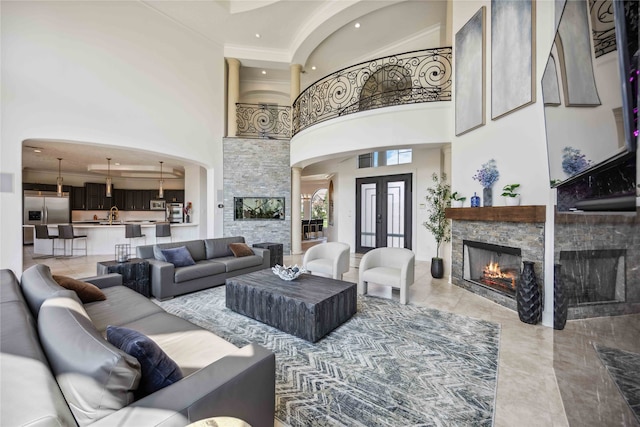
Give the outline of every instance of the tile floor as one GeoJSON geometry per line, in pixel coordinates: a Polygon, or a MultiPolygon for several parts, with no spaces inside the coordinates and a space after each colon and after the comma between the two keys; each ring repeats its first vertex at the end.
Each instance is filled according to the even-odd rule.
{"type": "MultiPolygon", "coordinates": [[[[528,325],[519,321],[517,313],[449,283],[431,278],[429,262],[416,263],[415,282],[410,289],[409,299],[410,303],[495,322],[501,324],[501,342],[494,426],[635,426],[639,424],[595,353],[593,342],[633,352],[640,353],[640,315],[634,315],[574,321],[569,321],[564,330],[558,331],[539,325],[528,325]]],[[[109,255],[66,258],[33,259],[32,247],[24,246],[24,269],[36,263],[44,263],[50,266],[53,273],[80,278],[96,275],[96,262],[110,259],[109,255]]],[[[373,285],[368,288],[371,294],[398,299],[398,291],[373,285]]],[[[357,282],[359,255],[351,257],[351,268],[343,280],[357,282]]],[[[302,256],[285,256],[284,264],[302,263],[302,256]]]]}

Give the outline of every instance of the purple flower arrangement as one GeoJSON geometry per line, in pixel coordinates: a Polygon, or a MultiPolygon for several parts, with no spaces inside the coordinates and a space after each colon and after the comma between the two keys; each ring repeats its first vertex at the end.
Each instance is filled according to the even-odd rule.
{"type": "Polygon", "coordinates": [[[591,165],[591,161],[587,159],[585,155],[581,153],[580,149],[578,149],[568,146],[563,149],[562,156],[562,168],[564,172],[570,176],[572,176],[584,170],[591,165]]]}
{"type": "Polygon", "coordinates": [[[497,170],[496,161],[492,159],[482,165],[481,169],[477,170],[476,174],[473,177],[473,179],[479,181],[483,188],[489,188],[498,180],[499,176],[499,171],[497,170]]]}

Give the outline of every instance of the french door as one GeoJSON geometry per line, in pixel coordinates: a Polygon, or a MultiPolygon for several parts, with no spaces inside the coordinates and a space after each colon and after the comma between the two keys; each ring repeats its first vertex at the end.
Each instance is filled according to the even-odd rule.
{"type": "Polygon", "coordinates": [[[356,253],[364,253],[376,247],[396,247],[412,249],[411,238],[412,234],[412,174],[395,175],[361,178],[356,178],[356,253]]]}

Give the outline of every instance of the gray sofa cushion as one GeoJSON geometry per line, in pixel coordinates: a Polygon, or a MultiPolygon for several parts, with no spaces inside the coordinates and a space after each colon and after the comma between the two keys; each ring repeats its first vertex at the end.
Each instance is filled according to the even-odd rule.
{"type": "Polygon", "coordinates": [[[42,264],[36,264],[23,272],[21,279],[21,283],[23,294],[34,317],[38,317],[39,310],[43,302],[52,295],[64,289],[53,278],[49,266],[42,264]]]}
{"type": "Polygon", "coordinates": [[[134,358],[109,344],[93,325],[82,305],[74,292],[65,290],[54,295],[42,304],[38,319],[38,330],[42,345],[56,379],[75,418],[80,426],[88,425],[134,402],[134,392],[138,386],[141,374],[139,362],[134,358]]]}
{"type": "Polygon", "coordinates": [[[163,249],[176,248],[181,246],[185,246],[190,253],[194,261],[198,261],[206,259],[206,254],[204,242],[203,240],[191,240],[193,241],[176,242],[157,244],[153,245],[154,258],[158,260],[167,261],[161,251],[163,249]]]}
{"type": "Polygon", "coordinates": [[[234,257],[216,258],[215,262],[223,264],[225,267],[227,272],[230,272],[240,270],[246,268],[257,266],[262,264],[263,260],[262,256],[253,255],[249,256],[241,257],[238,258],[234,257]]]}
{"type": "Polygon", "coordinates": [[[96,329],[101,332],[105,331],[108,325],[114,325],[121,326],[125,324],[158,312],[164,312],[161,307],[154,304],[149,304],[149,300],[145,297],[138,293],[132,292],[129,288],[122,286],[116,286],[103,289],[103,291],[107,296],[106,301],[85,304],[84,307],[92,321],[96,329]]]}
{"type": "Polygon", "coordinates": [[[235,236],[233,237],[225,237],[221,238],[205,239],[204,242],[206,250],[206,258],[209,259],[223,257],[233,256],[233,252],[230,250],[229,245],[231,243],[245,243],[244,237],[240,236],[235,236]]]}
{"type": "Polygon", "coordinates": [[[175,269],[174,279],[175,283],[179,283],[208,276],[224,273],[226,270],[224,265],[217,262],[217,261],[203,261],[199,262],[195,265],[191,266],[180,267],[175,269]]]}

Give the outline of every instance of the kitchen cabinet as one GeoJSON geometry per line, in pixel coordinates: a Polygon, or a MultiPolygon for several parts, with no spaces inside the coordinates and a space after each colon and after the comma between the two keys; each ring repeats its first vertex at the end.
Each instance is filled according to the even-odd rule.
{"type": "Polygon", "coordinates": [[[85,187],[78,187],[75,186],[71,187],[70,196],[71,210],[86,210],[86,204],[85,187]]]}
{"type": "Polygon", "coordinates": [[[85,183],[85,190],[86,210],[97,210],[110,209],[113,204],[112,197],[106,198],[106,185],[103,183],[85,183]]]}
{"type": "Polygon", "coordinates": [[[165,199],[167,203],[184,203],[184,190],[166,190],[164,191],[165,195],[165,199]]]}
{"type": "Polygon", "coordinates": [[[126,210],[142,210],[142,192],[145,190],[126,190],[125,195],[125,202],[126,210]]]}
{"type": "MultiPolygon", "coordinates": [[[[50,191],[57,192],[57,184],[51,184],[29,183],[23,183],[23,190],[44,191],[50,191]]],[[[63,192],[71,192],[72,187],[68,185],[63,185],[63,192]]]]}
{"type": "Polygon", "coordinates": [[[126,190],[117,189],[113,189],[113,202],[112,206],[116,206],[119,210],[126,210],[126,190]]]}

